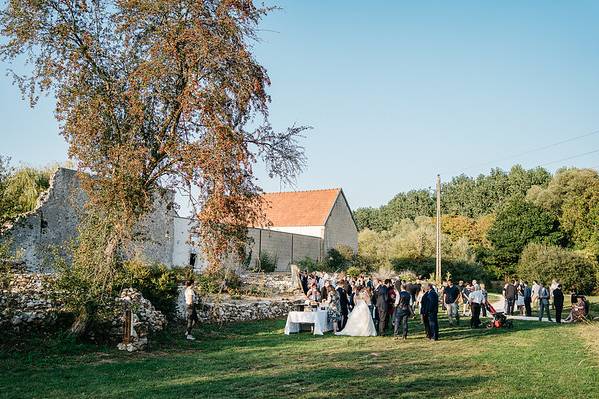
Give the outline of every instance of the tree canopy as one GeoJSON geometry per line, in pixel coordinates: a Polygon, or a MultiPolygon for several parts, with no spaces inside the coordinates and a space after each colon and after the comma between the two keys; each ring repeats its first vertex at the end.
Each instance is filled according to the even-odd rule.
{"type": "Polygon", "coordinates": [[[78,161],[79,170],[91,173],[93,179],[82,177],[93,209],[98,210],[102,219],[110,219],[110,248],[115,249],[129,238],[134,225],[153,205],[154,196],[164,187],[177,189],[188,196],[195,210],[205,252],[211,265],[218,265],[223,255],[233,249],[242,250],[246,237],[246,227],[261,219],[260,190],[254,177],[253,166],[259,160],[263,161],[271,176],[290,181],[302,170],[305,152],[297,142],[305,128],[298,125],[276,132],[269,123],[267,87],[270,83],[266,70],[253,58],[251,43],[256,40],[258,22],[271,9],[255,6],[252,0],[184,0],[175,2],[168,0],[66,0],[9,0],[0,13],[0,29],[5,39],[0,47],[1,60],[10,62],[24,58],[31,72],[12,71],[13,78],[34,105],[40,92],[56,96],[56,113],[61,133],[69,144],[69,155],[78,161]]]}
{"type": "MultiPolygon", "coordinates": [[[[553,259],[560,259],[573,265],[586,256],[596,260],[599,255],[599,175],[596,170],[569,168],[558,170],[553,176],[541,168],[526,170],[517,164],[507,172],[493,168],[488,175],[480,175],[476,178],[461,175],[442,185],[442,257],[445,270],[449,269],[470,275],[481,272],[500,278],[516,275],[523,271],[520,260],[524,249],[536,243],[565,251],[578,250],[577,255],[547,250],[553,259]],[[456,262],[461,262],[465,268],[455,269],[456,262]]],[[[363,208],[356,210],[355,215],[360,230],[360,252],[381,264],[386,262],[401,268],[413,267],[416,271],[433,270],[435,234],[433,225],[422,225],[422,220],[434,220],[434,192],[427,190],[414,190],[396,195],[389,203],[379,208],[363,208]],[[419,226],[414,229],[406,229],[411,225],[419,226]]],[[[527,254],[526,265],[536,265],[527,254]]],[[[560,270],[573,270],[567,266],[560,270]]],[[[526,276],[532,275],[527,268],[526,276]]],[[[553,273],[554,269],[546,269],[553,273]]]]}
{"type": "MultiPolygon", "coordinates": [[[[515,195],[525,195],[531,187],[545,188],[551,179],[551,174],[541,167],[527,170],[516,164],[507,172],[497,168],[491,170],[490,174],[473,177],[462,175],[455,177],[450,181],[442,184],[441,206],[443,215],[465,216],[471,218],[477,218],[493,213],[506,201],[515,195]]],[[[367,228],[379,231],[389,229],[394,224],[405,218],[414,218],[418,216],[435,216],[435,192],[431,190],[413,190],[406,193],[399,193],[385,205],[377,209],[373,208],[360,208],[355,211],[355,218],[360,229],[367,228]]]]}

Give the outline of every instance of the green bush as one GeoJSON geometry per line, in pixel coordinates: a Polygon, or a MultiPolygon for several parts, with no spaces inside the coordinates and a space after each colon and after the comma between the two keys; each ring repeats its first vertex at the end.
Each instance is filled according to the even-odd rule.
{"type": "Polygon", "coordinates": [[[353,278],[357,278],[361,273],[362,272],[358,267],[352,266],[346,270],[346,275],[353,278]]]}
{"type": "Polygon", "coordinates": [[[253,270],[257,272],[275,272],[278,259],[277,255],[271,255],[265,251],[261,251],[257,264],[253,270]]]}
{"type": "Polygon", "coordinates": [[[225,292],[230,292],[238,290],[241,288],[242,284],[241,278],[232,270],[224,269],[226,270],[220,270],[215,273],[203,273],[197,276],[195,280],[196,284],[196,287],[201,294],[213,294],[225,292]]]}
{"type": "Polygon", "coordinates": [[[308,272],[319,271],[318,267],[319,263],[313,259],[308,257],[305,257],[305,258],[297,262],[298,267],[302,270],[307,270],[308,272]]]}
{"type": "Polygon", "coordinates": [[[409,270],[403,270],[398,272],[398,275],[399,279],[404,281],[411,282],[415,281],[419,276],[413,271],[409,270]]]}
{"type": "Polygon", "coordinates": [[[565,290],[573,289],[585,293],[590,293],[597,288],[599,267],[597,261],[594,257],[579,251],[572,251],[560,247],[533,243],[528,245],[524,250],[517,268],[519,277],[525,279],[549,282],[553,279],[559,280],[565,290]]]}
{"type": "MultiPolygon", "coordinates": [[[[442,260],[442,274],[445,275],[448,271],[454,280],[459,280],[470,281],[474,279],[481,281],[490,281],[490,276],[484,267],[476,263],[451,260],[442,260]]],[[[392,264],[393,268],[396,272],[400,273],[407,270],[413,271],[418,276],[422,276],[426,277],[435,272],[435,258],[426,258],[418,260],[410,259],[393,259],[392,264]]]]}
{"type": "Polygon", "coordinates": [[[175,317],[179,292],[178,287],[178,275],[176,271],[162,264],[147,264],[138,260],[129,260],[124,263],[124,273],[121,285],[132,287],[140,291],[144,297],[150,301],[156,309],[160,311],[172,320],[175,317]]]}
{"type": "Polygon", "coordinates": [[[330,248],[327,252],[324,262],[326,263],[326,269],[333,272],[346,270],[351,263],[351,257],[353,256],[353,252],[350,247],[349,252],[341,246],[338,248],[330,248]]]}

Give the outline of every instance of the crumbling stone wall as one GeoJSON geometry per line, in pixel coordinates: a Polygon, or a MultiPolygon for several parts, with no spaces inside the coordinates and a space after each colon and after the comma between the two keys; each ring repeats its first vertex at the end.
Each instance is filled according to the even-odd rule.
{"type": "Polygon", "coordinates": [[[22,334],[27,333],[38,333],[50,330],[56,323],[62,305],[51,288],[54,276],[43,274],[16,273],[11,276],[8,286],[0,290],[0,330],[4,333],[22,334]]]}
{"type": "MultiPolygon", "coordinates": [[[[52,271],[50,248],[57,249],[64,248],[77,234],[77,227],[81,219],[83,207],[87,200],[87,196],[80,186],[80,182],[76,171],[63,168],[59,168],[51,179],[49,189],[40,196],[35,210],[20,217],[13,226],[0,237],[1,240],[8,240],[20,259],[24,261],[29,271],[52,271]]],[[[139,232],[135,252],[147,261],[158,262],[171,265],[173,242],[174,193],[169,191],[163,195],[157,195],[154,210],[144,218],[139,225],[139,232]]]]}

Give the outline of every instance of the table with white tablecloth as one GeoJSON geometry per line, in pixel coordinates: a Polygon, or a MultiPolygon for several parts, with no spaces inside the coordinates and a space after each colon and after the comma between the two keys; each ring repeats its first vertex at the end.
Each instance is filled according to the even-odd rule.
{"type": "Polygon", "coordinates": [[[314,326],[313,331],[314,335],[323,335],[323,333],[332,330],[332,325],[328,324],[327,310],[320,310],[310,312],[298,311],[291,311],[288,315],[284,333],[287,335],[299,332],[301,324],[313,324],[314,326]]]}

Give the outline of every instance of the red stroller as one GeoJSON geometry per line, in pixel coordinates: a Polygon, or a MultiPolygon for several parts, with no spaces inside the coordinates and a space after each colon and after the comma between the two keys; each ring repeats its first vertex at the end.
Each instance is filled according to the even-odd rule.
{"type": "Polygon", "coordinates": [[[497,328],[495,329],[504,328],[512,328],[513,326],[512,320],[509,320],[506,315],[502,312],[497,312],[493,306],[489,302],[485,306],[489,312],[494,318],[487,324],[487,328],[497,328]]]}

